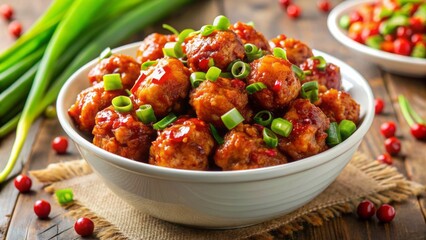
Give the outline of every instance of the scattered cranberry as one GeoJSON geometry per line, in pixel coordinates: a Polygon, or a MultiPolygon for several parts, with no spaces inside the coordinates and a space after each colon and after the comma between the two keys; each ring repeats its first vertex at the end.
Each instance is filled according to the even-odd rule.
{"type": "Polygon", "coordinates": [[[14,12],[12,7],[11,6],[7,4],[4,4],[0,6],[0,13],[5,20],[11,20],[14,12]]]}
{"type": "Polygon", "coordinates": [[[24,193],[29,191],[32,185],[32,179],[27,176],[23,174],[21,174],[14,179],[14,183],[15,187],[20,191],[18,192],[24,193]]]}
{"type": "Polygon", "coordinates": [[[81,236],[88,236],[92,234],[93,234],[94,229],[94,225],[93,221],[88,218],[83,217],[81,218],[80,218],[75,222],[74,227],[75,231],[81,236]]]}
{"type": "Polygon", "coordinates": [[[418,123],[416,123],[412,125],[410,129],[411,134],[417,139],[422,140],[422,139],[426,139],[426,125],[418,123]]]}
{"type": "Polygon", "coordinates": [[[399,26],[396,31],[396,36],[400,38],[404,38],[409,39],[413,33],[411,29],[405,26],[399,26]]]}
{"type": "Polygon", "coordinates": [[[371,201],[367,200],[365,200],[358,204],[357,211],[358,216],[362,219],[368,219],[374,216],[376,210],[374,205],[371,201]]]}
{"type": "Polygon", "coordinates": [[[411,40],[414,45],[423,41],[424,39],[426,42],[426,38],[424,38],[422,34],[416,33],[417,34],[413,34],[411,37],[411,40]]]}
{"type": "Polygon", "coordinates": [[[392,155],[396,155],[400,152],[401,148],[401,143],[399,139],[395,137],[392,137],[385,140],[385,148],[388,153],[392,155]]]}
{"type": "Polygon", "coordinates": [[[393,163],[392,157],[391,157],[389,153],[384,153],[380,155],[377,158],[377,160],[381,163],[387,164],[388,165],[392,165],[393,163]]]}
{"type": "Polygon", "coordinates": [[[42,219],[47,218],[51,210],[51,208],[50,203],[44,200],[37,200],[34,205],[34,211],[37,216],[42,219]]]}
{"type": "Polygon", "coordinates": [[[21,23],[17,21],[14,21],[10,23],[8,27],[9,33],[16,38],[17,38],[21,35],[22,31],[22,27],[21,23]]]}
{"type": "Polygon", "coordinates": [[[59,154],[63,154],[66,153],[68,145],[68,140],[67,138],[62,136],[59,136],[54,138],[51,145],[54,150],[59,154]]]}
{"type": "Polygon", "coordinates": [[[319,0],[318,2],[317,0],[317,5],[320,10],[324,12],[329,12],[331,8],[331,4],[329,0],[319,0]]]}
{"type": "Polygon", "coordinates": [[[375,114],[379,114],[382,113],[382,112],[384,108],[385,103],[384,103],[383,99],[379,98],[376,98],[374,102],[375,104],[375,114]]]}
{"type": "Polygon", "coordinates": [[[290,4],[287,8],[286,10],[289,17],[294,18],[298,18],[300,16],[301,12],[301,8],[299,6],[292,4],[290,4]]]}
{"type": "Polygon", "coordinates": [[[279,0],[280,5],[285,9],[293,2],[290,0],[279,0]]]}
{"type": "Polygon", "coordinates": [[[387,223],[392,221],[395,216],[396,213],[394,208],[388,204],[384,204],[378,208],[376,215],[380,222],[387,223]]]}
{"type": "Polygon", "coordinates": [[[350,22],[351,24],[357,22],[361,22],[363,21],[363,17],[361,16],[359,12],[352,12],[349,17],[350,17],[350,22]]]}
{"type": "Polygon", "coordinates": [[[397,38],[394,42],[394,52],[397,54],[408,56],[410,55],[411,51],[411,46],[410,41],[404,38],[397,38]]]}
{"type": "Polygon", "coordinates": [[[396,128],[396,124],[393,122],[391,121],[383,123],[380,127],[380,131],[383,136],[387,138],[389,138],[395,136],[396,128]]]}

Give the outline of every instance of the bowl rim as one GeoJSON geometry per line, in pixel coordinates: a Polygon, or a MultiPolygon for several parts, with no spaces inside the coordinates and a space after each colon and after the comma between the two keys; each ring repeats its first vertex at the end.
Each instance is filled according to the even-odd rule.
{"type": "Polygon", "coordinates": [[[327,20],[327,25],[330,32],[340,43],[351,49],[354,49],[365,54],[378,58],[400,63],[416,65],[421,66],[426,66],[426,59],[412,57],[400,55],[379,50],[372,48],[353,40],[345,34],[344,30],[340,28],[338,23],[341,16],[362,5],[368,3],[372,3],[377,2],[374,0],[356,0],[352,1],[346,1],[339,4],[335,7],[332,10],[329,14],[327,20]]]}
{"type": "MultiPolygon", "coordinates": [[[[60,124],[64,130],[77,146],[82,156],[80,147],[96,155],[103,160],[124,170],[156,178],[180,181],[217,183],[246,182],[270,179],[293,174],[313,168],[326,162],[331,161],[355,146],[360,142],[370,127],[374,117],[374,99],[372,91],[367,81],[354,69],[342,61],[334,57],[320,51],[314,50],[315,55],[321,55],[329,61],[337,65],[346,72],[342,76],[347,75],[356,80],[364,92],[367,102],[366,110],[361,123],[355,133],[337,146],[316,155],[301,160],[280,165],[255,169],[232,171],[200,171],[176,169],[156,166],[128,159],[111,153],[94,145],[73,129],[72,122],[67,113],[69,106],[63,106],[66,100],[65,96],[68,89],[82,72],[96,63],[97,59],[91,61],[80,68],[68,79],[61,89],[57,99],[57,113],[60,124]]],[[[124,50],[138,47],[141,42],[136,42],[119,47],[112,50],[114,52],[120,52],[124,50]]],[[[86,159],[87,162],[91,162],[86,159]]]]}

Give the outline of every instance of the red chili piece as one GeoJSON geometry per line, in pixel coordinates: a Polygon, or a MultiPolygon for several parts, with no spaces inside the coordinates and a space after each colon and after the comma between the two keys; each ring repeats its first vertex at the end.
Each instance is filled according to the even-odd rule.
{"type": "Polygon", "coordinates": [[[379,114],[382,113],[382,112],[384,108],[385,104],[383,100],[384,99],[378,98],[376,98],[374,102],[375,104],[375,114],[379,114]]]}
{"type": "Polygon", "coordinates": [[[43,219],[47,218],[50,213],[51,209],[50,203],[44,200],[37,200],[34,205],[34,211],[37,216],[42,219],[43,219]]]}
{"type": "Polygon", "coordinates": [[[209,59],[202,59],[200,60],[199,61],[199,68],[204,71],[207,71],[209,68],[209,59]]]}
{"type": "Polygon", "coordinates": [[[276,150],[272,149],[267,149],[265,152],[265,154],[269,156],[270,157],[275,157],[277,154],[276,150]]]}
{"type": "Polygon", "coordinates": [[[327,0],[319,0],[318,2],[317,0],[317,5],[320,10],[324,12],[329,12],[331,8],[331,3],[327,0]]]}
{"type": "Polygon", "coordinates": [[[5,20],[11,20],[14,12],[12,7],[10,5],[6,4],[2,4],[0,7],[0,13],[5,20]]]}
{"type": "Polygon", "coordinates": [[[134,95],[135,93],[144,80],[146,79],[146,75],[143,73],[141,73],[140,76],[139,76],[131,90],[131,91],[134,95]]]}
{"type": "Polygon", "coordinates": [[[87,236],[92,235],[94,230],[94,224],[92,220],[88,218],[82,217],[77,220],[74,225],[74,228],[77,234],[84,237],[87,236]]]}
{"type": "Polygon", "coordinates": [[[383,136],[387,138],[389,138],[395,136],[396,128],[396,124],[393,122],[391,121],[383,123],[380,127],[380,131],[383,136]]]}
{"type": "Polygon", "coordinates": [[[301,8],[298,6],[294,4],[290,4],[287,8],[286,10],[289,17],[296,19],[297,18],[301,15],[301,8]]]}
{"type": "Polygon", "coordinates": [[[68,139],[66,137],[62,136],[57,136],[59,137],[55,137],[52,142],[51,145],[53,149],[54,150],[55,150],[57,154],[62,154],[66,153],[68,145],[68,139]]]}
{"type": "Polygon", "coordinates": [[[278,80],[277,79],[274,83],[274,85],[272,89],[274,92],[278,92],[281,91],[282,86],[282,82],[278,80]]]}
{"type": "Polygon", "coordinates": [[[401,143],[399,139],[395,137],[392,137],[385,140],[385,148],[388,153],[392,155],[396,155],[400,152],[401,148],[401,143]]]}
{"type": "Polygon", "coordinates": [[[416,123],[412,125],[410,129],[411,134],[417,139],[422,140],[422,139],[426,139],[426,125],[418,123],[416,123]]]}
{"type": "Polygon", "coordinates": [[[381,163],[387,164],[388,165],[392,165],[393,163],[393,161],[391,155],[387,153],[384,153],[380,155],[377,158],[377,160],[381,163]]]}
{"type": "Polygon", "coordinates": [[[362,219],[369,219],[373,216],[374,216],[376,210],[374,205],[371,201],[367,200],[365,200],[358,204],[357,211],[358,216],[362,219]]]}
{"type": "Polygon", "coordinates": [[[394,218],[396,214],[395,209],[391,206],[388,204],[384,204],[378,208],[376,215],[380,222],[386,223],[391,222],[394,218]]]}
{"type": "Polygon", "coordinates": [[[165,67],[155,69],[155,70],[152,76],[152,83],[159,84],[163,83],[164,82],[169,78],[170,72],[171,71],[169,67],[167,66],[163,66],[165,67]]]}
{"type": "Polygon", "coordinates": [[[17,21],[12,21],[14,22],[11,22],[8,26],[9,33],[16,38],[17,38],[21,35],[22,31],[22,27],[21,23],[17,21]]]}
{"type": "Polygon", "coordinates": [[[32,184],[32,180],[27,175],[21,174],[22,175],[18,175],[14,180],[14,184],[15,186],[19,191],[19,192],[23,193],[28,192],[31,188],[32,184]]]}

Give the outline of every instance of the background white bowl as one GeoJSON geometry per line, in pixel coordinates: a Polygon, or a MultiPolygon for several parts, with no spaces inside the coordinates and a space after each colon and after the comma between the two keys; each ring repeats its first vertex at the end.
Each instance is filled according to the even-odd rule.
{"type": "Polygon", "coordinates": [[[328,17],[327,22],[328,28],[331,34],[341,43],[352,50],[362,54],[368,60],[380,66],[387,71],[407,76],[419,77],[426,76],[426,59],[417,58],[411,57],[390,53],[372,48],[357,42],[348,37],[347,31],[339,27],[339,20],[343,15],[351,13],[366,3],[372,3],[376,0],[355,0],[353,1],[345,1],[333,8],[328,17]]]}
{"type": "MultiPolygon", "coordinates": [[[[251,170],[220,172],[210,172],[183,170],[160,167],[133,161],[110,153],[93,145],[90,138],[82,134],[74,125],[67,113],[67,109],[73,104],[78,93],[89,85],[87,78],[88,71],[96,64],[97,60],[88,63],[74,74],[62,88],[57,101],[57,108],[59,120],[66,133],[72,138],[81,154],[88,162],[109,188],[118,196],[137,209],[164,220],[181,224],[209,228],[228,228],[244,226],[258,223],[290,212],[304,205],[324,190],[339,174],[349,161],[372,123],[373,117],[373,96],[369,85],[362,76],[346,64],[335,58],[317,51],[314,53],[324,56],[326,60],[340,65],[345,87],[361,106],[361,122],[356,132],[349,138],[337,146],[317,155],[298,161],[278,166],[251,170]]],[[[140,43],[134,43],[112,51],[134,56],[140,43]]]]}

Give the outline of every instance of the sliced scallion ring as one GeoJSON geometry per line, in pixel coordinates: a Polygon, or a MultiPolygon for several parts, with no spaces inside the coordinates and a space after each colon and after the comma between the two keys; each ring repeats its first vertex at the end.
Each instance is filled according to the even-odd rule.
{"type": "Polygon", "coordinates": [[[226,127],[230,130],[236,127],[236,126],[244,121],[244,118],[239,112],[236,108],[233,108],[221,116],[222,121],[226,127]]]}
{"type": "Polygon", "coordinates": [[[287,58],[286,51],[284,49],[277,47],[276,46],[273,50],[273,55],[276,57],[281,58],[287,60],[287,58]]]}
{"type": "Polygon", "coordinates": [[[353,121],[344,119],[339,124],[339,129],[342,141],[346,139],[352,135],[356,130],[356,126],[354,122],[353,121]]]}
{"type": "Polygon", "coordinates": [[[318,100],[318,88],[319,90],[318,82],[316,81],[310,81],[312,82],[307,82],[302,85],[301,90],[301,97],[307,99],[308,99],[312,102],[314,102],[318,100]]]}
{"type": "Polygon", "coordinates": [[[271,130],[275,133],[279,135],[284,137],[288,137],[291,133],[293,128],[293,124],[287,120],[282,118],[276,118],[272,121],[271,126],[271,130]]]}
{"type": "Polygon", "coordinates": [[[147,124],[158,121],[157,120],[154,111],[151,105],[149,104],[143,104],[145,105],[141,105],[137,111],[136,109],[136,114],[139,120],[145,124],[147,124]]]}
{"type": "Polygon", "coordinates": [[[249,74],[251,70],[251,69],[250,65],[242,61],[238,61],[234,63],[231,68],[231,73],[233,76],[234,77],[238,79],[242,79],[246,78],[249,74]]]}
{"type": "Polygon", "coordinates": [[[205,75],[205,79],[206,79],[210,81],[215,82],[217,80],[221,73],[221,69],[213,66],[209,68],[205,75]]]}
{"type": "Polygon", "coordinates": [[[193,88],[197,88],[201,83],[202,82],[206,80],[206,74],[203,72],[192,72],[190,76],[190,81],[193,88]]]}
{"type": "Polygon", "coordinates": [[[269,129],[265,127],[262,132],[263,138],[263,139],[265,143],[268,147],[273,148],[277,147],[278,143],[278,138],[274,132],[269,129]]]}
{"type": "Polygon", "coordinates": [[[73,201],[73,192],[71,188],[67,188],[63,189],[59,189],[55,191],[55,195],[58,201],[61,205],[69,203],[73,201]]]}
{"type": "Polygon", "coordinates": [[[177,58],[175,51],[175,45],[178,43],[176,42],[168,42],[168,44],[167,42],[162,50],[164,55],[164,56],[173,57],[173,58],[177,58]]]}
{"type": "Polygon", "coordinates": [[[175,114],[171,113],[156,123],[152,125],[155,130],[161,130],[165,128],[170,124],[174,122],[177,118],[177,116],[175,114]]]}
{"type": "Polygon", "coordinates": [[[215,29],[216,28],[212,25],[205,25],[201,27],[200,32],[201,30],[201,35],[205,37],[210,35],[211,34],[212,34],[215,29]]]}
{"type": "Polygon", "coordinates": [[[116,73],[112,74],[107,74],[103,76],[104,88],[105,91],[109,91],[121,89],[123,88],[120,74],[116,73]]]}
{"type": "Polygon", "coordinates": [[[214,27],[219,30],[227,30],[229,28],[230,24],[230,20],[226,17],[222,15],[219,15],[214,19],[213,24],[214,27]]]}
{"type": "Polygon", "coordinates": [[[305,74],[303,70],[302,70],[297,66],[293,64],[291,67],[291,68],[293,72],[299,80],[305,80],[306,76],[305,78],[305,74]]]}
{"type": "Polygon", "coordinates": [[[214,126],[214,125],[210,123],[209,126],[210,124],[210,130],[213,136],[217,143],[221,145],[222,144],[224,143],[224,139],[220,136],[217,130],[214,126]]]}
{"type": "Polygon", "coordinates": [[[259,111],[254,117],[253,120],[257,123],[261,125],[266,127],[270,125],[273,119],[272,114],[271,112],[266,110],[261,110],[263,111],[259,111]]]}
{"type": "Polygon", "coordinates": [[[109,47],[106,48],[100,53],[99,60],[105,59],[110,57],[112,54],[111,48],[109,47]]]}
{"type": "Polygon", "coordinates": [[[248,43],[244,45],[245,52],[247,55],[251,55],[256,54],[259,50],[259,48],[255,45],[251,43],[248,43]]]}
{"type": "Polygon", "coordinates": [[[320,61],[318,62],[320,63],[316,64],[316,68],[322,71],[324,71],[326,68],[327,64],[325,60],[322,56],[313,56],[315,57],[311,57],[311,59],[316,60],[320,61]]]}
{"type": "Polygon", "coordinates": [[[162,27],[167,30],[168,30],[174,34],[174,35],[178,36],[179,34],[179,32],[173,27],[167,24],[162,24],[162,27]]]}
{"type": "Polygon", "coordinates": [[[267,88],[267,87],[264,83],[260,82],[256,82],[251,84],[246,87],[246,91],[250,94],[252,94],[263,89],[267,88]]]}
{"type": "Polygon", "coordinates": [[[115,110],[119,112],[128,112],[132,110],[133,109],[133,105],[131,100],[129,97],[125,96],[118,96],[112,99],[112,104],[115,110]]]}
{"type": "Polygon", "coordinates": [[[141,66],[141,70],[146,70],[151,66],[157,64],[158,61],[154,60],[155,61],[148,61],[144,62],[141,66]]]}
{"type": "Polygon", "coordinates": [[[338,125],[336,122],[332,122],[329,127],[326,131],[326,132],[328,135],[326,139],[326,141],[327,145],[332,146],[338,145],[342,141],[338,125]]]}

